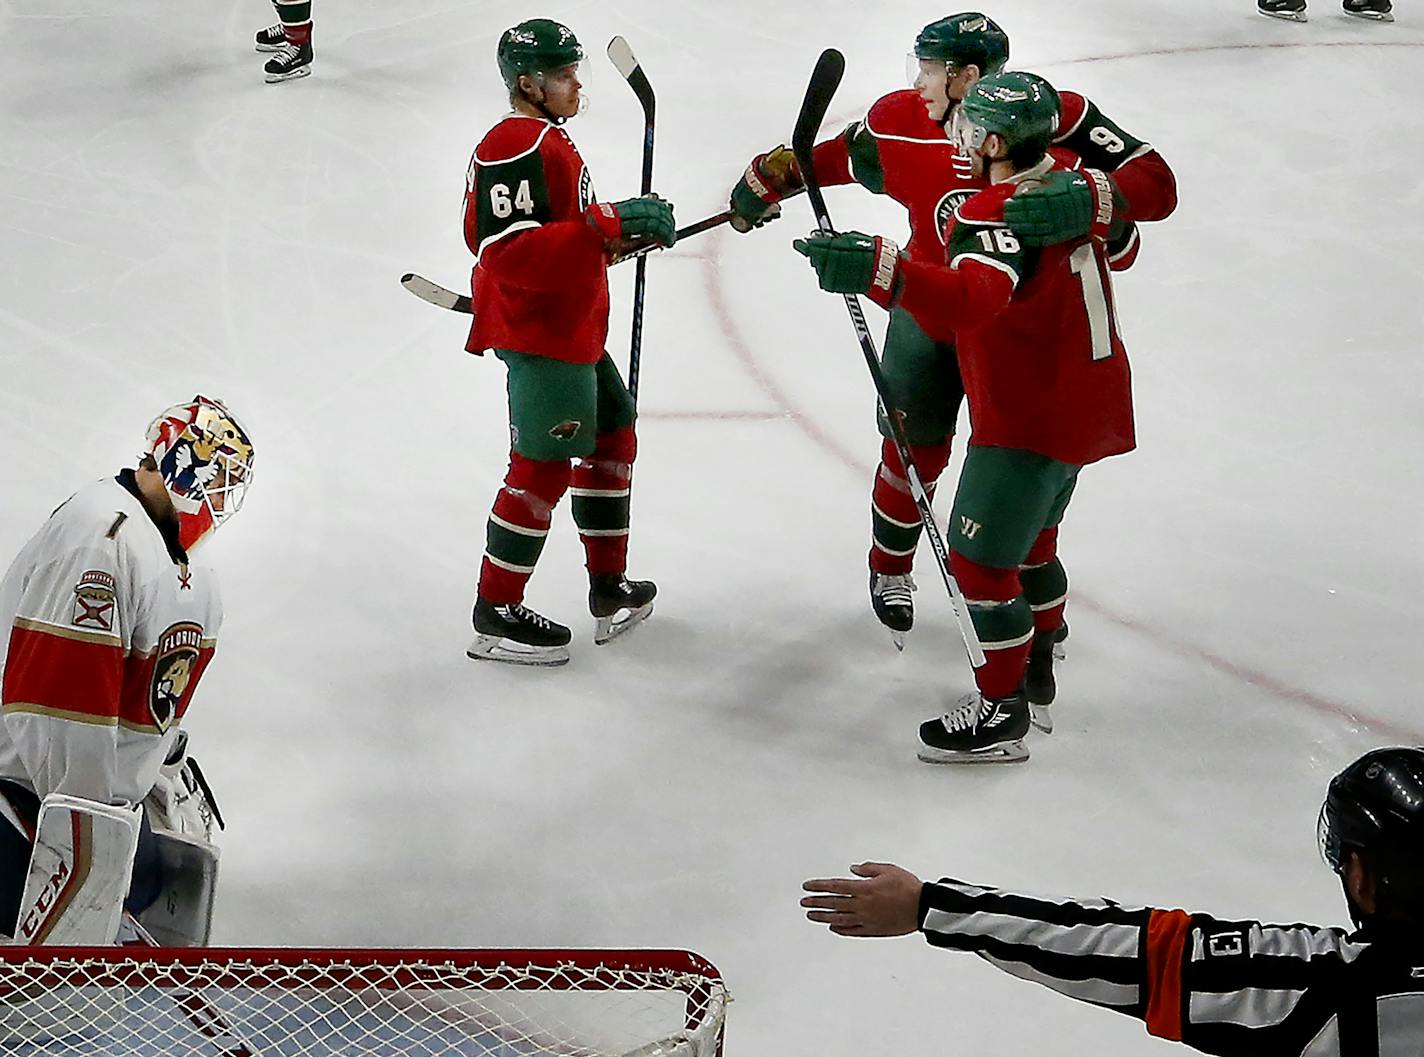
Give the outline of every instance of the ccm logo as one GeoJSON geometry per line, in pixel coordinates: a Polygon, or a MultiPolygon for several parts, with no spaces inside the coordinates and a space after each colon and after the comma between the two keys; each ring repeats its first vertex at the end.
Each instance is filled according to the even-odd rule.
{"type": "Polygon", "coordinates": [[[40,894],[36,902],[20,927],[20,936],[26,940],[33,939],[54,906],[58,896],[71,876],[71,870],[68,863],[61,861],[60,865],[40,894]]]}

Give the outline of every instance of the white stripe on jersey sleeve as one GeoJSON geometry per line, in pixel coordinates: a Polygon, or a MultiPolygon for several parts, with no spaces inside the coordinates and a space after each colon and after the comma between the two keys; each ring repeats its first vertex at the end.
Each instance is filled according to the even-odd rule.
{"type": "Polygon", "coordinates": [[[1024,963],[998,959],[981,952],[980,957],[991,964],[1013,976],[1048,987],[1069,997],[1103,1006],[1118,1008],[1132,1008],[1140,1003],[1140,988],[1134,985],[1119,984],[1097,979],[1062,979],[1042,972],[1024,963]]]}
{"type": "Polygon", "coordinates": [[[1251,1028],[1258,1028],[1279,1025],[1296,1007],[1306,991],[1262,988],[1244,988],[1231,992],[1192,992],[1189,998],[1189,1021],[1194,1024],[1229,1024],[1251,1028]]]}

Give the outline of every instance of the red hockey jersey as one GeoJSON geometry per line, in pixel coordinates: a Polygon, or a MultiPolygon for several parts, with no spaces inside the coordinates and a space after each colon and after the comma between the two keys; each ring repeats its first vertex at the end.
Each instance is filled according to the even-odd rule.
{"type": "Polygon", "coordinates": [[[464,217],[465,242],[476,258],[471,280],[474,318],[466,348],[477,355],[487,349],[505,349],[577,363],[595,363],[603,354],[608,325],[607,261],[603,237],[588,224],[583,212],[595,199],[588,170],[568,134],[547,120],[512,113],[504,118],[478,143],[467,171],[464,217]]]}
{"type": "Polygon", "coordinates": [[[1117,323],[1106,248],[1089,238],[1040,249],[1023,248],[1003,221],[1003,206],[1021,182],[1068,165],[1051,157],[1010,181],[994,184],[958,207],[948,232],[948,266],[903,261],[900,303],[932,338],[956,344],[972,425],[971,444],[1027,450],[1080,466],[1135,447],[1129,364],[1117,323]]]}
{"type": "MultiPolygon", "coordinates": [[[[924,102],[912,88],[886,94],[871,107],[865,118],[848,126],[842,133],[817,145],[813,153],[814,168],[822,186],[857,182],[872,192],[889,195],[909,211],[910,237],[905,250],[912,260],[936,264],[943,263],[944,234],[955,208],[987,185],[987,180],[973,176],[971,162],[957,151],[941,126],[929,118],[924,102]]],[[[1058,151],[1074,154],[1083,166],[1110,172],[1127,202],[1126,219],[1152,222],[1169,216],[1177,204],[1175,178],[1169,166],[1150,144],[1137,139],[1104,116],[1091,101],[1074,92],[1061,92],[1061,126],[1053,144],[1058,151]]],[[[1115,255],[1125,260],[1137,250],[1136,231],[1129,229],[1115,255]]]]}
{"type": "Polygon", "coordinates": [[[0,582],[0,697],[4,707],[0,732],[0,777],[30,787],[41,797],[55,791],[112,804],[137,804],[151,791],[194,692],[212,656],[223,615],[213,572],[187,564],[174,535],[168,540],[148,516],[127,473],[86,487],[57,509],[15,559],[0,582]]]}

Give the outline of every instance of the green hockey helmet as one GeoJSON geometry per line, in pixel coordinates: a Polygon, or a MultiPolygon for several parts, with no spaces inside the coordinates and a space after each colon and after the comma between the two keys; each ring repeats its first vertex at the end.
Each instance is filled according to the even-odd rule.
{"type": "Polygon", "coordinates": [[[1002,70],[1009,59],[1009,39],[1001,26],[980,12],[965,12],[940,19],[924,27],[916,37],[913,54],[916,59],[936,60],[957,66],[976,65],[982,76],[989,76],[1002,70]]]}
{"type": "Polygon", "coordinates": [[[1059,126],[1061,107],[1058,93],[1045,79],[1035,74],[1015,71],[983,78],[972,86],[954,113],[951,137],[965,152],[981,150],[989,134],[997,134],[1003,138],[1009,149],[1009,156],[1018,160],[1037,160],[1048,147],[1059,126]]]}
{"type": "Polygon", "coordinates": [[[513,92],[521,74],[532,75],[555,70],[581,62],[584,58],[584,50],[572,31],[558,22],[543,18],[528,19],[502,33],[497,48],[497,63],[506,86],[513,92]]]}

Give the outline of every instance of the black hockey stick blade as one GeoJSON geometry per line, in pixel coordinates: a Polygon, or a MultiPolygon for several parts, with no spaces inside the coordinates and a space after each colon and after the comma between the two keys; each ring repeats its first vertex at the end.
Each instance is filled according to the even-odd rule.
{"type": "Polygon", "coordinates": [[[812,73],[793,131],[792,147],[805,181],[806,189],[819,227],[826,232],[832,231],[822,192],[815,178],[812,157],[815,139],[844,73],[845,61],[841,52],[832,48],[822,52],[812,73]]]}
{"type": "Polygon", "coordinates": [[[400,278],[401,285],[411,293],[429,303],[448,310],[469,314],[473,314],[470,297],[447,289],[417,274],[407,272],[400,278]]]}

